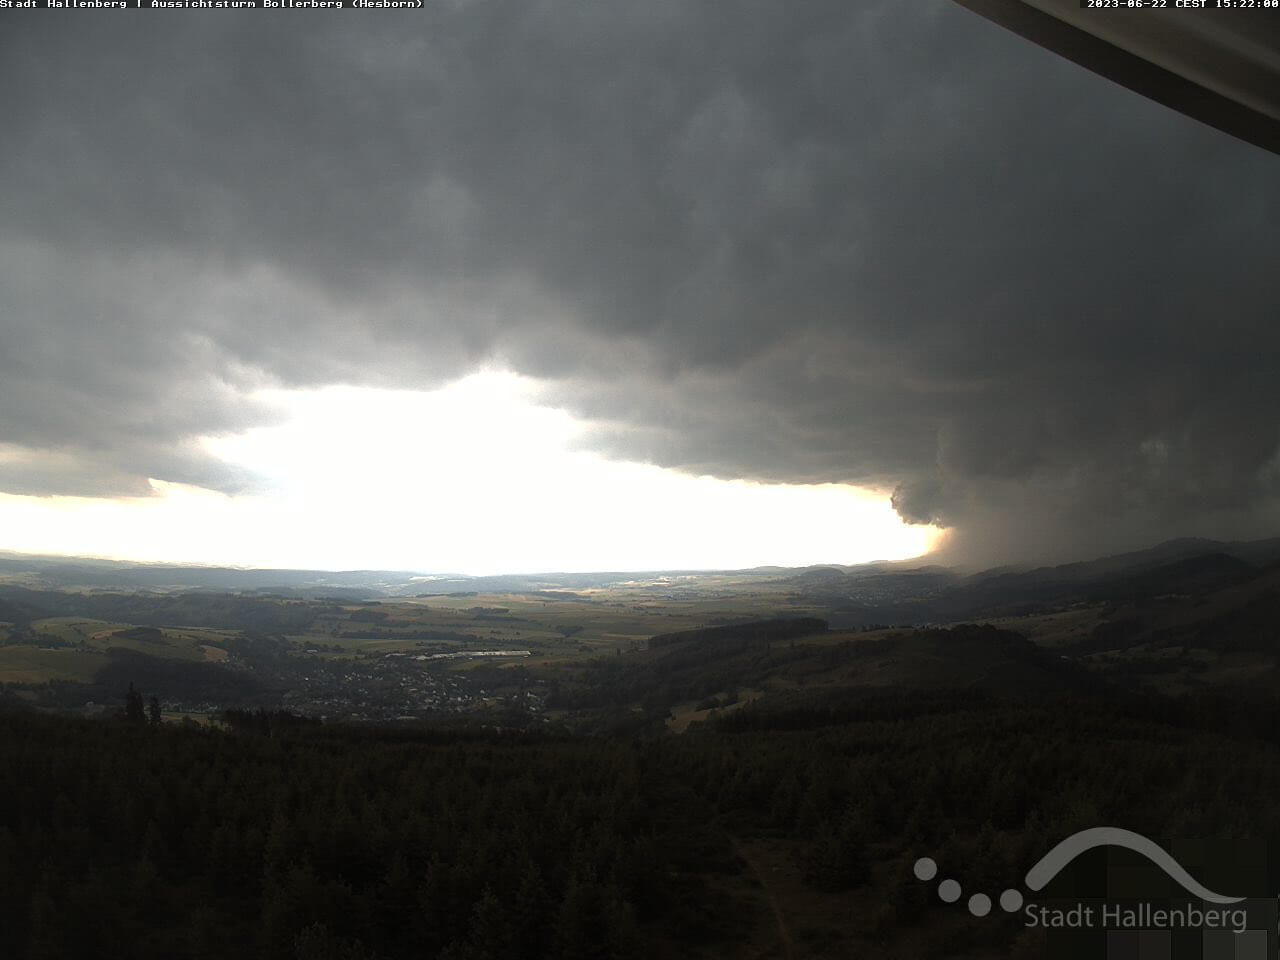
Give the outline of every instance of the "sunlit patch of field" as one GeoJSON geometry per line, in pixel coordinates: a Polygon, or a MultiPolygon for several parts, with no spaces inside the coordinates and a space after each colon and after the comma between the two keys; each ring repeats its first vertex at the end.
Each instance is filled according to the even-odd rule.
{"type": "Polygon", "coordinates": [[[210,637],[211,631],[166,628],[159,631],[159,638],[150,639],[126,635],[131,631],[139,628],[121,624],[105,624],[95,621],[80,621],[82,632],[93,628],[84,641],[86,648],[103,651],[113,648],[122,648],[161,658],[196,661],[210,659],[204,649],[210,637]]]}
{"type": "Polygon", "coordinates": [[[96,674],[107,662],[107,657],[99,652],[73,648],[43,648],[27,645],[0,646],[0,683],[41,683],[53,680],[65,680],[86,683],[92,682],[96,674]]]}
{"type": "Polygon", "coordinates": [[[346,638],[327,633],[289,634],[286,639],[298,644],[303,651],[314,650],[323,656],[351,657],[359,650],[363,650],[370,641],[366,638],[346,638]],[[337,651],[332,650],[333,646],[339,648],[337,651]]]}
{"type": "Polygon", "coordinates": [[[554,641],[557,632],[587,645],[616,646],[657,634],[697,628],[724,622],[776,616],[813,615],[815,608],[784,600],[780,593],[707,595],[695,588],[673,589],[670,594],[625,585],[572,591],[578,595],[557,599],[521,594],[476,594],[458,597],[439,596],[417,598],[406,604],[384,604],[377,608],[389,613],[385,626],[430,622],[440,627],[490,636],[513,636],[554,641]]]}
{"type": "Polygon", "coordinates": [[[200,645],[168,642],[154,643],[142,640],[121,638],[117,634],[111,643],[112,647],[127,649],[152,656],[166,659],[190,661],[203,661],[207,659],[200,645]]]}
{"type": "Polygon", "coordinates": [[[1017,617],[988,618],[978,621],[1021,634],[1039,645],[1052,648],[1067,646],[1089,639],[1094,628],[1106,618],[1107,605],[1101,603],[1093,604],[1083,604],[1061,611],[1017,617]]]}
{"type": "Polygon", "coordinates": [[[488,669],[497,669],[510,671],[519,666],[529,663],[532,657],[514,655],[509,657],[488,657],[460,658],[455,660],[445,661],[447,669],[452,672],[463,673],[488,669]]]}
{"type": "Polygon", "coordinates": [[[514,648],[531,650],[543,663],[562,662],[642,648],[650,636],[711,625],[726,619],[747,619],[760,613],[776,614],[776,606],[755,610],[752,603],[734,605],[726,600],[685,604],[686,610],[673,610],[669,602],[649,597],[645,604],[616,600],[613,591],[596,589],[589,599],[552,599],[524,594],[498,593],[390,600],[373,605],[346,605],[340,614],[322,617],[308,634],[289,637],[303,648],[312,645],[324,656],[334,644],[345,654],[411,652],[425,648],[514,648]],[[423,637],[433,631],[452,636],[423,637]]]}
{"type": "Polygon", "coordinates": [[[55,617],[32,621],[31,626],[32,633],[53,637],[65,643],[81,644],[91,648],[98,648],[98,638],[116,630],[128,629],[129,625],[98,620],[70,617],[55,617]]]}
{"type": "Polygon", "coordinates": [[[349,638],[346,642],[351,644],[352,648],[371,653],[410,652],[414,650],[415,641],[404,639],[357,639],[349,638]]]}

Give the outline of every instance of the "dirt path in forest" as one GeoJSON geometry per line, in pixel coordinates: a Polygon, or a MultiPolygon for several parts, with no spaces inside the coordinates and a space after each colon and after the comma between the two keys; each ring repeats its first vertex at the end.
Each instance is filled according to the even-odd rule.
{"type": "Polygon", "coordinates": [[[759,884],[769,903],[773,913],[780,942],[785,960],[794,960],[793,942],[780,906],[762,870],[754,859],[746,851],[735,836],[728,834],[730,842],[736,854],[748,867],[759,884]]]}

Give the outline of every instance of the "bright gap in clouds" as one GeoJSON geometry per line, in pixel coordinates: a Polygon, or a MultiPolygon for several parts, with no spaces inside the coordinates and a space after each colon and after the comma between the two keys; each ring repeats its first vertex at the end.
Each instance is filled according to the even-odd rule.
{"type": "Polygon", "coordinates": [[[265,492],[232,497],[182,485],[152,481],[157,496],[136,500],[0,497],[7,549],[147,560],[329,569],[390,568],[475,574],[568,571],[736,568],[908,558],[929,551],[939,531],[903,525],[885,496],[844,485],[771,485],[691,476],[649,465],[611,461],[572,447],[585,426],[563,411],[537,406],[535,383],[508,373],[482,372],[430,393],[337,387],[308,391],[267,391],[265,398],[288,412],[282,424],[203,441],[212,453],[264,477],[265,492]]]}

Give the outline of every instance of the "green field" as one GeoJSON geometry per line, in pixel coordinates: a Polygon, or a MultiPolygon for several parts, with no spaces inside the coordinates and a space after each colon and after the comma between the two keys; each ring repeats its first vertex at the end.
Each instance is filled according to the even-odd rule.
{"type": "Polygon", "coordinates": [[[223,658],[208,652],[217,648],[208,646],[224,642],[229,632],[180,627],[158,629],[159,636],[149,639],[129,635],[139,629],[134,625],[68,617],[56,617],[33,621],[31,625],[32,632],[38,637],[47,637],[91,651],[105,651],[112,648],[127,649],[169,659],[196,660],[213,660],[223,658]]]}
{"type": "Polygon", "coordinates": [[[25,684],[43,683],[50,680],[91,681],[107,659],[105,655],[97,652],[68,648],[47,649],[28,645],[0,645],[0,683],[25,684]]]}

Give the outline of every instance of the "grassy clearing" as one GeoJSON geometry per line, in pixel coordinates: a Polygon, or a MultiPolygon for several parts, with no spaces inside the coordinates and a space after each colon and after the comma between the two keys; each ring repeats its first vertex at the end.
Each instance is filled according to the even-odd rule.
{"type": "Polygon", "coordinates": [[[0,646],[0,683],[41,683],[53,680],[66,680],[85,683],[91,682],[98,670],[105,666],[108,658],[100,652],[68,648],[49,649],[26,645],[0,646]]]}
{"type": "Polygon", "coordinates": [[[46,635],[66,643],[81,644],[94,649],[105,649],[100,640],[114,631],[128,629],[130,625],[89,619],[66,617],[56,617],[32,621],[31,630],[38,635],[46,635]]]}
{"type": "MultiPolygon", "coordinates": [[[[127,636],[128,633],[137,629],[134,625],[81,618],[58,617],[33,621],[32,630],[39,637],[47,637],[81,651],[103,653],[112,648],[122,648],[160,658],[193,661],[224,661],[228,654],[217,646],[224,642],[229,632],[195,628],[163,628],[157,636],[127,636]]],[[[41,644],[37,643],[29,646],[37,649],[41,644]]]]}
{"type": "Polygon", "coordinates": [[[1090,604],[1052,613],[1015,617],[990,618],[979,621],[1007,630],[1020,633],[1039,645],[1052,648],[1068,646],[1088,639],[1094,628],[1106,618],[1107,609],[1105,604],[1090,604]]]}
{"type": "MultiPolygon", "coordinates": [[[[720,716],[734,711],[764,695],[764,691],[756,689],[746,689],[738,691],[738,698],[735,702],[711,708],[698,709],[698,705],[704,701],[690,701],[673,708],[670,716],[666,722],[667,729],[673,733],[684,733],[692,723],[700,722],[712,716],[720,716]]],[[[717,697],[723,698],[727,696],[727,692],[722,691],[717,697]]]]}

